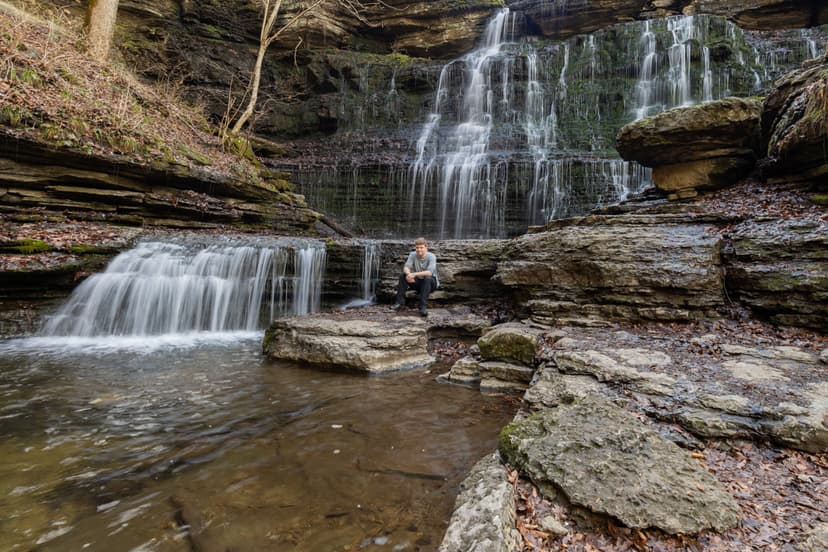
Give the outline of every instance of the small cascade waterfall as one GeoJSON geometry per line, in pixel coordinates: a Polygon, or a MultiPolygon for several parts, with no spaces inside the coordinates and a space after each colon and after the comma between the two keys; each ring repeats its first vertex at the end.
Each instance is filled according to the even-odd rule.
{"type": "MultiPolygon", "coordinates": [[[[358,283],[357,296],[340,305],[338,308],[343,310],[351,308],[360,307],[374,304],[376,300],[376,288],[380,278],[381,246],[380,242],[372,240],[366,240],[361,243],[362,257],[356,277],[358,283]]],[[[355,247],[355,251],[359,250],[355,247]]]]}
{"type": "Polygon", "coordinates": [[[363,245],[363,257],[361,265],[361,299],[367,303],[371,303],[375,301],[375,295],[376,287],[380,277],[380,244],[375,241],[366,241],[363,245]]]}
{"type": "MultiPolygon", "coordinates": [[[[764,93],[775,79],[810,57],[828,35],[828,27],[801,31],[747,32],[721,17],[703,15],[674,17],[624,23],[561,41],[520,34],[530,29],[519,12],[501,9],[490,19],[477,49],[442,66],[422,67],[416,75],[402,67],[390,72],[357,102],[351,84],[351,117],[340,128],[363,132],[369,154],[363,162],[356,153],[335,166],[314,167],[295,174],[300,192],[306,195],[310,204],[372,238],[411,238],[421,235],[437,238],[484,238],[512,236],[551,219],[582,214],[597,206],[613,203],[649,186],[650,170],[619,160],[614,139],[622,125],[678,106],[698,104],[733,95],[746,96],[764,93]],[[397,105],[404,113],[389,125],[363,115],[374,99],[383,98],[383,105],[397,105]],[[370,137],[390,135],[397,154],[370,137]],[[406,86],[424,79],[431,83],[431,92],[419,85],[413,94],[406,86]]],[[[575,1],[544,3],[552,11],[575,9],[575,1]]],[[[360,77],[359,86],[370,81],[360,77]]]]}
{"type": "Polygon", "coordinates": [[[260,329],[270,320],[279,316],[305,314],[319,309],[326,250],[319,243],[245,243],[209,244],[186,241],[178,242],[148,241],[117,256],[102,273],[91,276],[79,286],[59,312],[47,321],[42,333],[49,336],[139,336],[195,332],[252,331],[260,329]]]}

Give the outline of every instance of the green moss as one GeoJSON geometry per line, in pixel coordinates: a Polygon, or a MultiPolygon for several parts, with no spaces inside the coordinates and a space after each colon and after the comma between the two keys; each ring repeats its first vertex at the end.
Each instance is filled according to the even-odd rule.
{"type": "Polygon", "coordinates": [[[254,151],[249,140],[241,136],[235,136],[230,138],[224,143],[228,151],[242,158],[258,164],[258,160],[255,155],[254,151]]]}
{"type": "Polygon", "coordinates": [[[70,246],[68,251],[73,254],[82,255],[86,255],[104,253],[111,253],[114,249],[107,247],[97,246],[85,244],[80,244],[76,245],[70,246]]]}
{"type": "Polygon", "coordinates": [[[498,444],[498,449],[502,456],[515,468],[520,468],[521,461],[519,452],[517,446],[520,441],[526,438],[539,435],[542,431],[542,422],[538,413],[524,419],[511,422],[502,429],[499,435],[498,444]]]}
{"type": "Polygon", "coordinates": [[[816,204],[824,206],[828,206],[828,194],[818,194],[811,197],[811,201],[816,204]]]}
{"type": "Polygon", "coordinates": [[[179,149],[183,155],[197,164],[203,166],[208,166],[212,164],[212,160],[196,151],[193,150],[183,145],[179,147],[179,149]]]}
{"type": "Polygon", "coordinates": [[[30,239],[23,239],[16,244],[15,249],[22,254],[34,254],[47,252],[52,250],[51,246],[42,240],[30,239]]]}
{"type": "Polygon", "coordinates": [[[25,84],[37,84],[41,79],[39,75],[34,70],[27,68],[17,68],[12,65],[8,72],[9,80],[16,81],[25,84]]]}
{"type": "Polygon", "coordinates": [[[24,108],[13,105],[4,105],[0,110],[0,124],[15,128],[23,126],[28,121],[31,119],[31,114],[24,108]]]}
{"type": "Polygon", "coordinates": [[[416,58],[397,52],[389,54],[385,57],[395,65],[404,66],[413,64],[416,60],[416,58]]]}

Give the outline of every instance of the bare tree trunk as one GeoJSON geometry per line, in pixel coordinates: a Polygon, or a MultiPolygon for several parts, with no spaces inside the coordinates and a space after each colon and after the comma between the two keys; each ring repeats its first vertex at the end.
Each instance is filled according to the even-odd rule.
{"type": "Polygon", "coordinates": [[[87,34],[87,45],[88,51],[92,57],[99,61],[105,61],[108,57],[114,33],[119,0],[89,0],[86,18],[87,34]]]}
{"type": "Polygon", "coordinates": [[[265,55],[269,43],[266,41],[260,41],[257,57],[254,67],[249,88],[250,92],[248,102],[246,107],[229,131],[231,136],[237,135],[253,114],[257,102],[260,85],[262,68],[265,55]]]}
{"type": "MultiPolygon", "coordinates": [[[[282,33],[311,14],[322,4],[324,0],[313,0],[296,14],[292,16],[280,26],[275,26],[283,0],[259,0],[263,10],[262,22],[259,45],[256,62],[254,66],[249,87],[248,86],[249,96],[247,105],[230,130],[225,138],[236,136],[253,115],[258,98],[263,63],[268,48],[282,33]]],[[[366,9],[361,0],[329,0],[340,5],[361,21],[366,22],[362,12],[366,9]]]]}

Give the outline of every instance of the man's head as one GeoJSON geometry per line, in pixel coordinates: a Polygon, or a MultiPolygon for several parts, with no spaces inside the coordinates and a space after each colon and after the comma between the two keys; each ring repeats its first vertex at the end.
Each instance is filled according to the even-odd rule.
{"type": "Polygon", "coordinates": [[[428,250],[427,245],[425,238],[421,237],[416,239],[414,243],[416,252],[419,257],[424,257],[428,250]]]}

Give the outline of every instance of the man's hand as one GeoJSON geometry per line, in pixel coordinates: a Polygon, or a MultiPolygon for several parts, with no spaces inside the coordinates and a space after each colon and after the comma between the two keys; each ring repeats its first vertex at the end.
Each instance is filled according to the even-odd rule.
{"type": "Polygon", "coordinates": [[[407,273],[406,276],[406,281],[409,283],[414,283],[415,279],[415,277],[413,273],[407,273]]]}

